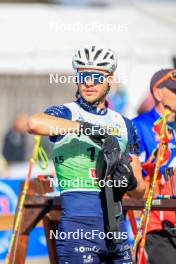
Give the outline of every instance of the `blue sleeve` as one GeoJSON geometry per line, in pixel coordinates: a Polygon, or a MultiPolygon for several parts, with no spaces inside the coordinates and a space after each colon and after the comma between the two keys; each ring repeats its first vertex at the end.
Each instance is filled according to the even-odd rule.
{"type": "MultiPolygon", "coordinates": [[[[46,114],[61,118],[67,119],[70,120],[72,119],[72,115],[70,109],[67,107],[63,105],[59,105],[61,106],[53,106],[48,108],[43,112],[46,114]]],[[[64,139],[64,135],[59,135],[57,136],[50,136],[49,138],[52,143],[54,143],[60,141],[63,137],[64,139]]]]}
{"type": "MultiPolygon", "coordinates": [[[[139,140],[140,158],[139,156],[140,160],[141,164],[142,163],[146,161],[146,151],[144,139],[143,137],[144,137],[143,129],[142,128],[144,127],[144,131],[145,129],[144,125],[143,127],[142,124],[140,117],[137,117],[132,120],[134,125],[135,125],[137,133],[139,140]]],[[[145,170],[143,168],[142,171],[143,176],[146,176],[147,174],[145,170]]]]}
{"type": "Polygon", "coordinates": [[[141,130],[141,123],[138,117],[136,119],[135,117],[132,121],[136,129],[137,134],[139,141],[139,145],[140,153],[142,153],[145,149],[144,145],[143,134],[141,130]]]}
{"type": "Polygon", "coordinates": [[[71,112],[69,108],[63,105],[59,105],[61,106],[53,106],[48,108],[43,112],[46,114],[51,115],[57,117],[63,118],[71,120],[71,112]]]}
{"type": "Polygon", "coordinates": [[[139,144],[139,140],[137,135],[135,126],[133,125],[132,121],[124,117],[124,118],[126,125],[128,133],[128,140],[127,145],[126,152],[130,154],[139,155],[140,153],[139,144]]]}
{"type": "MultiPolygon", "coordinates": [[[[137,133],[139,140],[140,157],[138,158],[140,158],[140,162],[142,163],[146,161],[147,159],[147,154],[146,150],[145,139],[147,142],[148,135],[146,134],[145,136],[144,132],[146,129],[146,127],[144,126],[142,121],[140,117],[137,117],[133,119],[133,124],[135,125],[137,133]]],[[[145,171],[146,170],[142,170],[143,177],[147,175],[145,171]]]]}

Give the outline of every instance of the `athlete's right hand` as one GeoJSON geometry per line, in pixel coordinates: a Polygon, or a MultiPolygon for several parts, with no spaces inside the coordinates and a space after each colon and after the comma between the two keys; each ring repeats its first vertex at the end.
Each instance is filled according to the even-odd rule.
{"type": "Polygon", "coordinates": [[[86,122],[80,121],[79,135],[83,134],[90,137],[94,142],[100,146],[102,146],[103,142],[103,139],[107,137],[108,136],[107,131],[108,130],[104,127],[100,127],[102,126],[92,124],[88,122],[86,122]]]}

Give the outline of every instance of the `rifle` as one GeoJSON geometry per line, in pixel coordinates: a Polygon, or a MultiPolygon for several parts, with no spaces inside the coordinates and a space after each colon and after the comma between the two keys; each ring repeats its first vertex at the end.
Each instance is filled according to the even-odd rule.
{"type": "Polygon", "coordinates": [[[169,156],[168,154],[169,152],[168,144],[172,138],[171,132],[168,130],[167,123],[167,119],[171,112],[169,109],[166,109],[162,117],[159,118],[154,124],[154,130],[157,135],[159,139],[159,143],[158,147],[155,151],[156,155],[156,159],[155,163],[150,166],[149,165],[150,172],[153,168],[153,176],[152,180],[144,208],[138,225],[136,234],[132,251],[135,258],[137,258],[137,249],[140,238],[141,231],[142,233],[141,241],[140,245],[139,250],[138,264],[142,264],[146,263],[146,261],[144,255],[144,250],[146,239],[147,229],[152,202],[153,194],[154,194],[154,190],[161,165],[163,165],[166,161],[169,156]]]}

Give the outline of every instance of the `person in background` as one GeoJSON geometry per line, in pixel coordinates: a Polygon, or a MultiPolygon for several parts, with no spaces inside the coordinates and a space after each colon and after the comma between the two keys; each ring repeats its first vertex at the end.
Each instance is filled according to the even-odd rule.
{"type": "MultiPolygon", "coordinates": [[[[158,145],[158,141],[153,130],[154,122],[162,116],[166,108],[170,108],[172,112],[167,124],[172,134],[172,138],[168,146],[171,151],[171,155],[168,160],[160,169],[161,177],[155,187],[158,192],[154,194],[171,195],[175,195],[176,181],[176,69],[162,69],[154,74],[151,80],[150,88],[155,104],[153,108],[148,112],[141,114],[134,119],[133,122],[137,129],[137,132],[139,139],[141,158],[141,162],[146,162],[151,155],[153,151],[158,145]],[[167,178],[165,173],[168,168],[172,173],[167,178]]],[[[176,257],[176,211],[151,211],[149,220],[146,244],[146,251],[147,251],[150,264],[174,264],[176,257]]]]}
{"type": "Polygon", "coordinates": [[[125,110],[125,108],[127,105],[127,94],[126,90],[122,87],[123,88],[117,89],[108,96],[108,98],[109,108],[114,110],[115,111],[120,113],[123,114],[125,110]]]}
{"type": "Polygon", "coordinates": [[[27,117],[24,113],[20,113],[16,118],[12,127],[6,134],[4,140],[3,151],[3,155],[7,162],[18,162],[25,161],[26,149],[26,141],[27,121],[27,117]]]}

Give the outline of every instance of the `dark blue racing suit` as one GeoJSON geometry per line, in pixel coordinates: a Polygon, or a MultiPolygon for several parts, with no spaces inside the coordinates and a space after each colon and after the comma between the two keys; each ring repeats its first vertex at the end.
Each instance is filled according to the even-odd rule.
{"type": "MultiPolygon", "coordinates": [[[[101,202],[101,192],[92,190],[77,190],[61,191],[61,205],[62,213],[60,222],[58,224],[58,236],[56,240],[57,253],[59,261],[59,264],[84,264],[88,263],[99,264],[108,263],[117,264],[132,264],[132,260],[126,227],[125,221],[122,215],[120,220],[119,235],[122,241],[114,246],[114,256],[109,258],[108,252],[109,246],[107,241],[104,236],[105,232],[105,228],[102,205],[101,202]]],[[[72,120],[76,120],[75,113],[71,107],[79,108],[80,113],[82,119],[86,119],[90,117],[90,120],[84,120],[93,123],[107,117],[110,111],[107,107],[99,110],[95,107],[88,105],[81,97],[78,100],[70,105],[54,106],[47,109],[45,113],[59,117],[72,120]]],[[[121,116],[120,119],[124,125],[127,132],[127,144],[136,144],[137,138],[133,127],[131,121],[121,116]]],[[[49,137],[53,144],[63,144],[64,136],[55,136],[49,137]]],[[[136,149],[132,154],[138,154],[138,150],[136,149]]],[[[113,113],[114,117],[117,118],[118,113],[113,113]]],[[[83,163],[79,165],[83,167],[83,163]]],[[[74,172],[74,166],[73,168],[73,174],[74,172]]]]}

